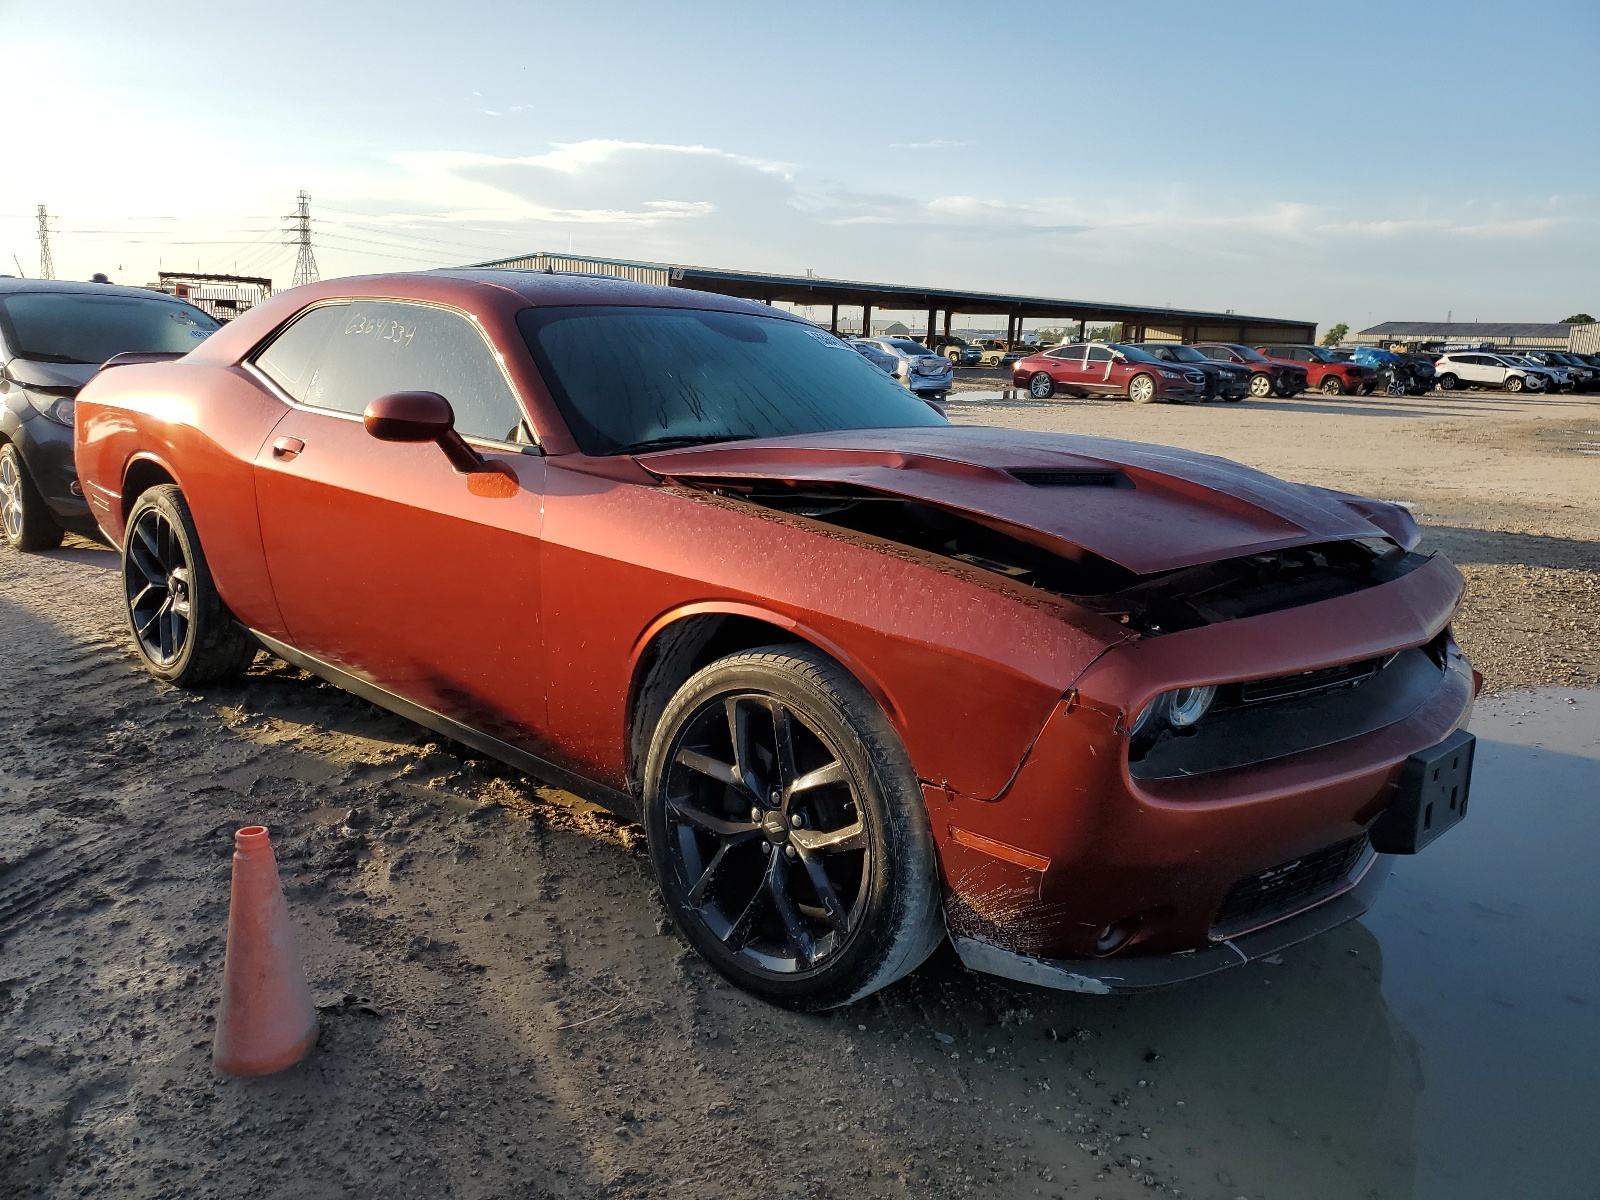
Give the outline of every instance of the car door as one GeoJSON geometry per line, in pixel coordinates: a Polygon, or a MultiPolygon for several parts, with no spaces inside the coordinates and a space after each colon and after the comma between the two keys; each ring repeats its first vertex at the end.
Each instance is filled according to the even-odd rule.
{"type": "Polygon", "coordinates": [[[1071,391],[1079,391],[1083,389],[1084,346],[1080,344],[1069,344],[1046,352],[1045,357],[1049,364],[1047,370],[1059,388],[1071,391]]]}
{"type": "Polygon", "coordinates": [[[1122,391],[1126,383],[1125,378],[1119,383],[1116,377],[1116,360],[1111,350],[1106,345],[1090,345],[1087,350],[1083,371],[1084,389],[1096,394],[1116,394],[1122,391]]]}
{"type": "Polygon", "coordinates": [[[1502,386],[1508,373],[1506,365],[1501,361],[1489,355],[1478,354],[1467,356],[1467,361],[1471,363],[1474,374],[1473,381],[1496,387],[1502,386]]]}
{"type": "Polygon", "coordinates": [[[294,647],[407,700],[522,747],[538,750],[545,706],[539,619],[544,461],[530,445],[524,416],[493,350],[468,316],[439,306],[393,301],[354,300],[314,306],[253,357],[250,368],[292,403],[255,463],[261,531],[271,583],[294,647]],[[370,400],[396,391],[433,391],[452,402],[458,431],[486,457],[504,465],[510,476],[458,474],[437,445],[380,441],[367,434],[360,414],[370,400]]]}

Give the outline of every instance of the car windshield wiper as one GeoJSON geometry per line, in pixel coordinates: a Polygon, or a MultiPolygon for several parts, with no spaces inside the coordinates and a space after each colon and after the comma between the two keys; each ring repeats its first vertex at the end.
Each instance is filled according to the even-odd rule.
{"type": "Polygon", "coordinates": [[[621,454],[635,454],[719,442],[727,442],[747,439],[752,435],[728,434],[700,434],[696,435],[672,435],[646,439],[619,447],[612,453],[621,454]]]}

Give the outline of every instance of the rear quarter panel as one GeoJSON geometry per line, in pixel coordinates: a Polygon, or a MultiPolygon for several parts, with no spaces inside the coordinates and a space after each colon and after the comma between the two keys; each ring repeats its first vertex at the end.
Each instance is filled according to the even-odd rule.
{"type": "Polygon", "coordinates": [[[252,627],[280,637],[286,635],[266,573],[255,500],[253,460],[287,409],[241,368],[179,362],[117,367],[96,376],[78,396],[75,453],[78,473],[96,518],[105,534],[120,546],[128,515],[137,499],[126,486],[131,468],[144,461],[157,465],[177,482],[188,503],[218,592],[237,618],[252,627]]]}

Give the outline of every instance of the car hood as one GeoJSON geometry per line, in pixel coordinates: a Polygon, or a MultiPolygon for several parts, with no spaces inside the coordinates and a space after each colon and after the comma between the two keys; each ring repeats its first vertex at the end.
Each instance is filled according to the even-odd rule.
{"type": "Polygon", "coordinates": [[[100,364],[67,364],[42,362],[14,357],[8,364],[9,373],[18,383],[37,388],[48,388],[53,390],[82,388],[100,369],[100,364]]]}
{"type": "Polygon", "coordinates": [[[1408,517],[1394,506],[1284,481],[1227,460],[1174,448],[1107,439],[979,427],[938,427],[826,432],[665,451],[637,457],[657,477],[702,485],[754,481],[860,488],[949,509],[1072,559],[1090,552],[1141,575],[1315,542],[1374,537],[1405,539],[1408,517]]]}

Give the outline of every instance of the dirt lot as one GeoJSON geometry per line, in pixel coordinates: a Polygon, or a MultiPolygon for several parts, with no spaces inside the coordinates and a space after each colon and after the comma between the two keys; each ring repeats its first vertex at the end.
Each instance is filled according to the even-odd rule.
{"type": "MultiPolygon", "coordinates": [[[[1004,1196],[1397,1197],[1411,1194],[1411,1111],[1419,1085],[1414,1048],[1380,997],[1381,950],[1364,926],[1349,926],[1270,965],[1253,965],[1182,991],[1117,1000],[1051,994],[967,974],[945,954],[903,984],[848,1010],[807,1018],[767,1008],[724,986],[665,929],[634,830],[263,657],[245,681],[195,696],[163,688],[137,671],[119,622],[114,554],[79,541],[53,555],[0,560],[0,1196],[1004,1196]],[[324,1031],[302,1065],[273,1079],[240,1083],[214,1074],[207,1055],[220,982],[232,829],[258,820],[273,828],[324,1031]]],[[[1521,401],[1476,395],[1456,401],[1298,401],[1189,408],[1070,401],[955,404],[957,419],[1148,438],[1226,454],[1292,477],[1406,501],[1473,579],[1462,635],[1499,689],[1600,678],[1591,632],[1600,624],[1600,464],[1581,443],[1600,440],[1600,407],[1580,400],[1521,401]]]]}

